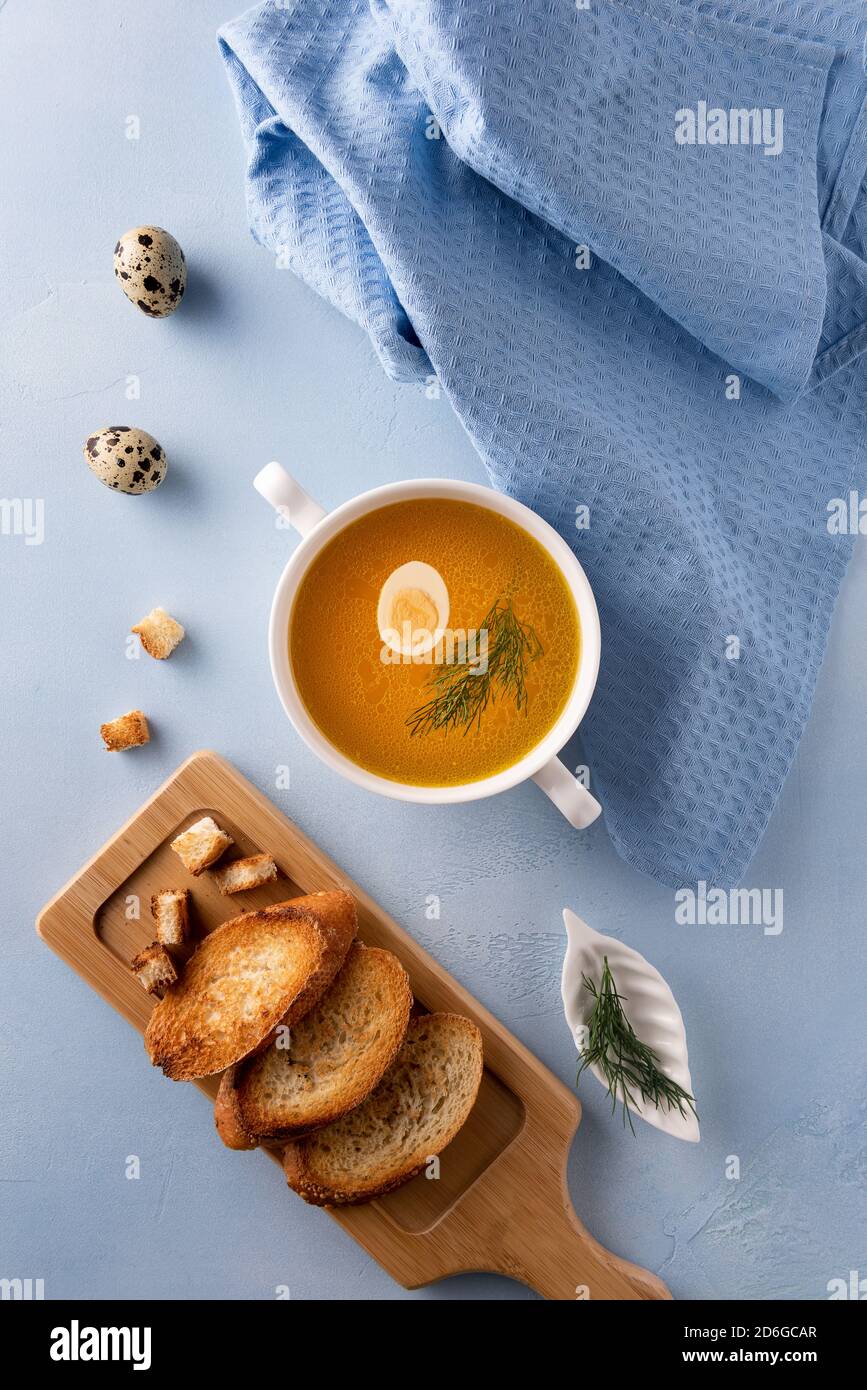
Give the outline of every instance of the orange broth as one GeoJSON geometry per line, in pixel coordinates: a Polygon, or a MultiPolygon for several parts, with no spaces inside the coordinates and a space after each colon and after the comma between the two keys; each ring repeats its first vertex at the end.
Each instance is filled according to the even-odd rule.
{"type": "Polygon", "coordinates": [[[518,762],[546,735],[562,712],[575,680],[580,652],[580,628],[574,600],[561,570],[545,549],[520,526],[488,509],[462,500],[421,498],[382,507],[357,519],[330,541],[312,561],[299,586],[290,620],[289,655],[299,693],[313,722],[340,752],[364,769],[391,780],[422,786],[456,786],[488,777],[518,762]],[[526,670],[527,712],[516,710],[514,700],[497,693],[477,726],[411,735],[406,719],[430,698],[431,664],[383,664],[376,605],[383,584],[394,569],[411,560],[424,561],[439,571],[449,592],[451,630],[478,628],[495,600],[511,597],[516,616],[534,629],[544,650],[526,670]]]}

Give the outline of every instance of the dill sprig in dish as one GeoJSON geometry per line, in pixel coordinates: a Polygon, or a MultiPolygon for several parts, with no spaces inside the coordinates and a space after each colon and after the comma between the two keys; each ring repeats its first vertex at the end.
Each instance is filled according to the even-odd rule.
{"type": "Polygon", "coordinates": [[[658,1055],[638,1039],[623,1009],[624,996],[619,996],[606,956],[599,986],[582,973],[583,984],[595,1001],[587,1027],[587,1043],[581,1054],[576,1080],[576,1086],[585,1069],[594,1063],[602,1073],[612,1099],[612,1111],[616,1110],[618,1099],[622,1102],[624,1120],[635,1133],[628,1104],[636,1105],[636,1094],[644,1104],[658,1108],[675,1109],[684,1117],[688,1109],[696,1115],[694,1098],[660,1069],[658,1055]]]}
{"type": "Polygon", "coordinates": [[[487,633],[487,669],[476,669],[468,662],[440,665],[430,678],[431,699],[414,711],[406,721],[413,736],[439,730],[447,732],[455,728],[463,728],[465,736],[474,727],[478,728],[482,715],[498,696],[513,698],[517,710],[526,713],[529,702],[525,682],[526,666],[542,655],[543,649],[534,629],[516,616],[510,599],[495,601],[481,624],[480,633],[487,633]]]}

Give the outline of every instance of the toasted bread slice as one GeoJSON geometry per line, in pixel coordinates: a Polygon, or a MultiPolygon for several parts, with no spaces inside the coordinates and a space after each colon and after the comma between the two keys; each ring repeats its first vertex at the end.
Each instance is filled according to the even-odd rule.
{"type": "Polygon", "coordinates": [[[271,854],[264,853],[237,860],[214,870],[214,878],[221,894],[227,896],[251,890],[277,878],[278,874],[277,866],[271,854]]]}
{"type": "Polygon", "coordinates": [[[191,874],[198,876],[207,868],[218,860],[233,843],[232,837],[225,831],[209,816],[205,816],[190,826],[173,840],[170,847],[178,856],[191,874]]]}
{"type": "Polygon", "coordinates": [[[374,1091],[356,1108],[331,1125],[287,1144],[282,1161],[288,1184],[308,1202],[318,1205],[343,1205],[363,1202],[396,1188],[419,1173],[430,1158],[440,1153],[464,1125],[475,1101],[483,1071],[482,1039],[478,1028],[470,1020],[454,1014],[436,1013],[413,1019],[397,1058],[374,1091]]]}
{"type": "Polygon", "coordinates": [[[406,971],[391,952],[354,943],[332,986],[317,1005],[289,1031],[288,1038],[277,1036],[266,1050],[224,1073],[214,1110],[219,1135],[229,1147],[249,1148],[260,1137],[287,1139],[331,1123],[360,1103],[373,1089],[394,1060],[406,1034],[413,998],[406,971]]]}
{"type": "Polygon", "coordinates": [[[257,1148],[261,1142],[260,1137],[252,1134],[246,1129],[240,1112],[236,1083],[242,1063],[227,1069],[222,1076],[214,1108],[215,1125],[219,1136],[226,1147],[235,1150],[249,1150],[257,1148]]]}
{"type": "Polygon", "coordinates": [[[164,944],[158,942],[154,942],[136,955],[131,962],[131,969],[145,990],[151,994],[160,995],[177,981],[178,976],[176,967],[164,944]]]}
{"type": "Polygon", "coordinates": [[[293,1024],[320,1000],[342,965],[358,927],[354,899],[343,891],[312,894],[234,918],[211,933],[188,960],[181,983],[154,1009],[145,1034],[145,1045],[153,1062],[174,1080],[189,1080],[219,1072],[261,1047],[278,1023],[293,1024]]]}

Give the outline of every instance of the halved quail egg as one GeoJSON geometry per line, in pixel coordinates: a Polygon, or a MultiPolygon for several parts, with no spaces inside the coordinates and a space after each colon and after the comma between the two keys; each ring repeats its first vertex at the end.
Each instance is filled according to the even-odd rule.
{"type": "Polygon", "coordinates": [[[378,600],[377,621],[380,635],[384,644],[393,651],[408,657],[421,657],[429,653],[441,638],[449,620],[449,595],[442,577],[434,567],[422,561],[410,561],[395,569],[383,584],[378,600]]]}

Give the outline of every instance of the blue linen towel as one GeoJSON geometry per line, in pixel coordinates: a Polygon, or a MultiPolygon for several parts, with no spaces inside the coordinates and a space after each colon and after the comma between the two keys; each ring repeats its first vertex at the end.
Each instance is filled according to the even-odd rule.
{"type": "Polygon", "coordinates": [[[271,0],[221,29],[220,42],[248,146],[247,199],[252,233],[368,332],[386,372],[396,381],[424,383],[435,373],[496,484],[545,516],[572,544],[596,590],[604,634],[599,688],[581,729],[612,841],[630,865],[666,883],[730,885],[742,877],[772,812],[808,715],[834,604],[852,550],[852,531],[829,524],[829,508],[862,480],[867,329],[867,120],[862,0],[744,0],[731,4],[664,0],[271,0]]]}

